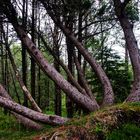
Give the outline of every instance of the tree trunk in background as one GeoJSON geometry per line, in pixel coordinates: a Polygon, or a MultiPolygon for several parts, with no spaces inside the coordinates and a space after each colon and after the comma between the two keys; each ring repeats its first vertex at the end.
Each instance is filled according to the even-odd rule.
{"type": "MultiPolygon", "coordinates": [[[[81,12],[79,12],[78,19],[78,41],[82,43],[82,15],[82,11],[80,10],[78,11],[81,11],[81,12]]],[[[78,60],[81,68],[81,58],[82,60],[81,53],[79,51],[78,49],[78,60]]],[[[78,82],[82,87],[83,85],[83,83],[81,81],[79,71],[77,71],[78,75],[78,82]]]]}
{"type": "Polygon", "coordinates": [[[15,93],[19,104],[21,104],[19,93],[18,93],[15,81],[15,77],[13,75],[11,67],[10,68],[10,76],[12,79],[13,84],[15,93]]]}
{"type": "Polygon", "coordinates": [[[95,72],[97,76],[101,83],[104,93],[104,100],[103,105],[110,105],[114,103],[114,95],[111,84],[106,74],[102,68],[97,62],[91,55],[83,46],[76,38],[74,35],[75,34],[72,34],[70,30],[63,25],[61,21],[57,18],[51,10],[54,10],[50,8],[52,7],[46,3],[49,1],[39,0],[44,6],[49,15],[57,26],[61,29],[66,36],[76,47],[82,55],[91,66],[92,68],[95,72]]]}
{"type": "MultiPolygon", "coordinates": [[[[25,85],[26,87],[27,85],[27,56],[26,51],[26,47],[22,42],[22,78],[25,85]]],[[[23,4],[22,15],[22,25],[25,31],[26,31],[27,27],[27,17],[28,11],[27,13],[28,9],[28,0],[23,0],[23,4]]],[[[28,106],[28,102],[26,97],[24,94],[24,101],[23,105],[26,106],[28,106]]]]}
{"type": "MultiPolygon", "coordinates": [[[[73,55],[74,47],[72,43],[70,42],[68,38],[66,38],[67,49],[68,59],[68,68],[72,75],[74,76],[74,66],[73,55]]],[[[74,113],[74,108],[73,107],[74,105],[71,99],[67,96],[66,98],[66,102],[67,116],[68,118],[72,118],[74,113]]],[[[69,81],[72,85],[71,80],[69,77],[69,74],[68,76],[68,83],[69,81]]]]}
{"type": "MultiPolygon", "coordinates": [[[[9,84],[10,80],[9,73],[9,68],[8,57],[8,53],[5,49],[5,59],[4,66],[5,64],[4,69],[4,86],[9,93],[9,84]]],[[[8,30],[9,32],[8,26],[9,26],[7,23],[6,28],[6,38],[5,38],[8,43],[8,30]]],[[[8,112],[8,111],[5,107],[4,109],[4,113],[7,114],[8,112]]]]}
{"type": "Polygon", "coordinates": [[[126,43],[125,46],[125,70],[127,74],[129,71],[129,54],[126,43]]]}
{"type": "Polygon", "coordinates": [[[45,79],[44,84],[45,82],[46,88],[45,86],[46,99],[47,97],[45,107],[47,107],[48,112],[50,109],[50,94],[51,90],[50,92],[50,86],[49,79],[45,79]]]}
{"type": "Polygon", "coordinates": [[[6,15],[8,19],[9,19],[16,31],[19,37],[24,44],[27,48],[29,52],[33,57],[36,61],[38,64],[42,69],[53,81],[57,83],[62,90],[72,99],[73,99],[73,101],[90,111],[94,111],[98,109],[99,107],[96,103],[89,98],[84,95],[83,95],[74,87],[66,80],[65,80],[63,76],[55,70],[53,66],[50,65],[39,50],[35,46],[31,40],[27,35],[26,33],[21,27],[18,23],[16,15],[16,12],[14,8],[11,3],[6,1],[6,6],[2,3],[5,3],[5,1],[0,1],[0,5],[3,11],[6,15]]]}
{"type": "MultiPolygon", "coordinates": [[[[74,46],[72,42],[66,37],[67,52],[68,60],[68,68],[73,77],[74,77],[74,60],[73,56],[74,50],[74,46]]],[[[66,102],[67,116],[68,118],[72,118],[74,113],[74,104],[71,99],[67,96],[66,97],[66,102]]],[[[67,13],[67,17],[66,20],[64,16],[64,18],[65,26],[69,29],[72,34],[73,30],[73,25],[74,27],[73,18],[73,13],[67,13]]],[[[70,76],[69,78],[69,74],[67,78],[69,83],[73,84],[71,81],[70,76]]]]}
{"type": "MultiPolygon", "coordinates": [[[[23,124],[26,128],[37,130],[41,130],[43,127],[39,124],[27,118],[16,113],[11,111],[11,112],[15,117],[19,123],[23,124]]],[[[0,83],[0,98],[1,96],[6,98],[10,100],[12,100],[12,99],[2,85],[0,83]]]]}
{"type": "Polygon", "coordinates": [[[38,92],[37,103],[40,107],[41,105],[41,88],[40,84],[41,78],[41,71],[39,66],[38,68],[37,80],[38,82],[37,81],[38,88],[38,92]]]}
{"type": "Polygon", "coordinates": [[[131,92],[127,99],[125,100],[129,102],[137,101],[140,101],[140,55],[137,43],[133,30],[133,26],[130,22],[127,16],[126,17],[125,8],[129,1],[125,1],[125,3],[121,3],[121,1],[119,0],[114,0],[114,3],[115,11],[120,23],[123,30],[126,42],[127,48],[128,49],[130,58],[132,65],[134,76],[134,82],[132,87],[131,92]]]}
{"type": "MultiPolygon", "coordinates": [[[[41,80],[41,70],[39,65],[38,67],[37,80],[38,93],[37,102],[40,107],[41,105],[41,82],[40,84],[41,80]]],[[[38,15],[37,20],[38,18],[38,28],[37,28],[39,32],[40,30],[40,23],[41,25],[40,16],[40,5],[37,1],[37,6],[38,10],[37,11],[38,15]]],[[[38,47],[39,51],[41,47],[41,39],[39,35],[37,35],[38,47]]]]}
{"type": "MultiPolygon", "coordinates": [[[[55,114],[61,116],[61,90],[59,86],[55,83],[55,102],[54,100],[55,108],[55,114]]],[[[60,59],[60,55],[59,50],[60,47],[58,43],[59,43],[59,34],[58,29],[55,25],[54,29],[53,38],[53,42],[54,46],[53,44],[54,48],[53,49],[56,56],[58,60],[60,59]]],[[[58,62],[54,59],[54,66],[56,70],[60,73],[60,66],[58,62]]]]}
{"type": "Polygon", "coordinates": [[[6,39],[5,33],[3,28],[2,26],[2,30],[3,38],[5,42],[3,43],[5,43],[6,51],[8,54],[9,58],[11,62],[12,67],[14,71],[16,77],[18,81],[20,86],[23,91],[24,94],[31,103],[32,106],[36,111],[41,112],[42,112],[40,108],[38,106],[35,101],[32,97],[30,93],[24,83],[16,66],[14,59],[10,50],[10,47],[6,39]]]}
{"type": "MultiPolygon", "coordinates": [[[[36,38],[35,31],[37,19],[37,0],[32,0],[32,19],[31,34],[32,40],[35,45],[36,45],[36,38]]],[[[31,94],[35,101],[36,96],[35,95],[36,92],[35,91],[36,87],[35,89],[36,85],[36,65],[34,60],[31,56],[31,94]]]]}
{"type": "MultiPolygon", "coordinates": [[[[4,86],[4,49],[3,45],[2,45],[1,46],[0,48],[1,54],[1,82],[4,86]]],[[[1,44],[2,44],[3,44],[3,40],[2,31],[2,24],[4,23],[1,23],[0,26],[0,38],[1,44]]],[[[2,21],[3,19],[4,18],[0,16],[0,20],[2,21]]]]}
{"type": "Polygon", "coordinates": [[[57,58],[53,50],[49,47],[47,43],[43,37],[40,33],[38,33],[41,38],[42,41],[45,47],[54,58],[57,62],[57,64],[58,62],[60,66],[61,64],[61,66],[64,70],[69,78],[69,79],[71,82],[79,91],[80,92],[84,95],[86,95],[86,94],[85,90],[81,87],[72,74],[68,68],[64,63],[63,61],[59,59],[59,61],[57,58]]]}

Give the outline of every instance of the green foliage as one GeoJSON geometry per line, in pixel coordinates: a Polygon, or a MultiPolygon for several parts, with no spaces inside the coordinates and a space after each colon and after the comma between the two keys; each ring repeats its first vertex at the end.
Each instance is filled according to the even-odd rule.
{"type": "Polygon", "coordinates": [[[113,131],[107,136],[106,140],[136,140],[140,139],[140,127],[135,124],[128,124],[130,123],[126,124],[123,125],[117,129],[116,129],[113,131]]]}
{"type": "Polygon", "coordinates": [[[21,124],[17,123],[15,119],[10,115],[5,115],[2,110],[1,108],[0,110],[0,140],[15,140],[20,139],[20,140],[25,137],[33,135],[35,135],[36,132],[30,131],[24,128],[21,124]]]}
{"type": "Polygon", "coordinates": [[[0,140],[32,140],[35,135],[40,135],[42,133],[51,131],[53,127],[49,125],[45,125],[43,130],[39,131],[31,130],[25,128],[22,124],[18,123],[14,117],[12,115],[8,114],[6,115],[4,114],[2,109],[0,107],[0,140]]]}
{"type": "MultiPolygon", "coordinates": [[[[109,48],[106,46],[102,46],[102,42],[101,42],[97,39],[91,40],[93,41],[88,42],[86,47],[93,50],[92,51],[93,54],[101,65],[102,67],[105,71],[111,82],[115,94],[115,98],[116,102],[122,102],[126,98],[129,93],[132,80],[132,74],[131,67],[129,67],[129,65],[122,60],[120,56],[110,48],[109,48]]],[[[88,81],[89,84],[91,85],[93,92],[97,98],[98,101],[100,102],[102,99],[103,98],[101,85],[95,74],[89,69],[87,69],[86,73],[88,81]]]]}
{"type": "Polygon", "coordinates": [[[128,4],[127,3],[126,9],[125,7],[126,13],[128,17],[131,21],[139,21],[139,12],[138,7],[135,3],[131,2],[128,4]]]}
{"type": "Polygon", "coordinates": [[[107,107],[99,110],[99,111],[92,113],[86,116],[73,119],[63,126],[54,130],[53,133],[46,134],[45,138],[49,139],[52,138],[53,135],[57,133],[58,134],[58,139],[84,139],[105,140],[126,140],[130,138],[130,140],[139,140],[140,132],[140,128],[138,127],[140,110],[140,103],[124,103],[126,104],[121,104],[115,105],[111,107],[107,107]],[[127,139],[125,139],[125,136],[127,136],[127,139]]]}
{"type": "Polygon", "coordinates": [[[107,5],[105,4],[103,4],[100,8],[97,13],[98,16],[101,16],[105,14],[105,9],[106,11],[107,5]]]}

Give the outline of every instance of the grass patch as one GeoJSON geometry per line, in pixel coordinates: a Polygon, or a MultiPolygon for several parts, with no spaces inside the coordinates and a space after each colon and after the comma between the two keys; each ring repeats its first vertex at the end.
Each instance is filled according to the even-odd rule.
{"type": "MultiPolygon", "coordinates": [[[[45,129],[40,132],[32,131],[25,129],[22,125],[17,123],[15,119],[11,116],[7,115],[4,115],[1,110],[0,113],[0,140],[18,140],[16,139],[25,140],[30,140],[34,138],[36,139],[34,140],[43,140],[44,138],[51,139],[55,139],[56,135],[58,139],[66,140],[65,139],[75,140],[73,139],[80,140],[82,139],[89,140],[139,140],[140,138],[140,129],[138,125],[136,124],[140,124],[140,103],[127,103],[129,104],[123,103],[125,104],[120,104],[102,109],[96,112],[90,114],[86,116],[77,117],[68,122],[63,126],[59,127],[52,127],[49,125],[45,125],[45,129]]],[[[47,114],[53,114],[53,112],[47,112],[47,114]]]]}
{"type": "Polygon", "coordinates": [[[78,117],[74,119],[72,119],[62,127],[57,129],[56,129],[50,133],[46,134],[46,136],[44,135],[45,138],[50,139],[53,137],[55,140],[56,133],[58,138],[63,140],[68,139],[75,140],[73,139],[80,140],[81,140],[81,137],[86,140],[131,140],[140,139],[139,134],[140,130],[136,124],[140,124],[140,103],[123,103],[125,104],[120,104],[105,108],[101,109],[98,111],[90,114],[86,116],[78,117]],[[131,139],[127,137],[125,139],[125,135],[131,137],[131,139]]]}
{"type": "Polygon", "coordinates": [[[36,135],[40,135],[41,133],[45,133],[47,129],[48,132],[48,128],[50,130],[54,127],[52,127],[49,125],[45,125],[45,128],[43,130],[39,131],[35,131],[27,129],[23,126],[21,125],[23,124],[18,123],[14,117],[8,113],[6,116],[3,112],[3,109],[0,109],[0,140],[19,140],[17,139],[22,140],[32,140],[32,138],[36,135]]]}
{"type": "Polygon", "coordinates": [[[129,124],[124,124],[120,127],[119,128],[114,130],[109,134],[108,135],[106,139],[107,140],[139,140],[140,138],[140,127],[135,124],[131,124],[127,123],[129,124]]]}

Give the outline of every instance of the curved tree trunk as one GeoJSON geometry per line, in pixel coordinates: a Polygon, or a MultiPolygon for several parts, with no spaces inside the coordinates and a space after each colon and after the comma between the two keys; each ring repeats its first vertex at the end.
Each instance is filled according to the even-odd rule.
{"type": "Polygon", "coordinates": [[[6,50],[7,50],[9,58],[11,62],[12,67],[14,71],[16,77],[22,90],[24,94],[30,102],[32,106],[36,111],[41,112],[42,112],[42,111],[37,104],[31,95],[29,91],[25,85],[23,81],[17,68],[15,63],[14,59],[10,50],[10,47],[7,41],[6,40],[4,29],[2,28],[3,37],[5,41],[6,50]]]}
{"type": "MultiPolygon", "coordinates": [[[[39,124],[27,118],[16,113],[12,111],[10,111],[15,117],[19,123],[20,123],[26,127],[27,128],[37,130],[41,130],[43,127],[39,124]]],[[[0,96],[7,98],[7,99],[12,100],[12,99],[2,85],[0,83],[0,96]]]]}
{"type": "Polygon", "coordinates": [[[123,30],[126,42],[127,49],[128,49],[132,65],[133,69],[134,76],[134,80],[130,95],[128,97],[126,100],[127,101],[140,101],[140,55],[137,43],[135,36],[133,32],[133,26],[130,22],[128,18],[125,13],[125,8],[129,1],[129,0],[124,2],[126,2],[127,3],[123,3],[122,4],[120,0],[114,0],[114,3],[115,11],[120,23],[123,30]]]}
{"type": "Polygon", "coordinates": [[[0,106],[1,106],[15,112],[28,118],[32,120],[48,124],[53,125],[61,125],[68,121],[68,119],[66,118],[61,117],[54,115],[46,115],[35,111],[21,105],[20,105],[17,103],[4,97],[1,97],[0,95],[0,106]]]}
{"type": "Polygon", "coordinates": [[[10,0],[6,0],[7,3],[5,5],[5,1],[1,0],[3,1],[0,1],[0,5],[3,10],[4,13],[12,24],[16,31],[19,37],[22,42],[26,46],[28,51],[40,66],[45,73],[64,91],[70,98],[78,104],[79,104],[84,108],[85,108],[90,111],[94,111],[98,109],[99,107],[97,103],[97,102],[92,101],[92,100],[84,95],[83,95],[74,87],[66,80],[63,77],[63,76],[58,73],[54,68],[54,67],[49,64],[40,51],[36,48],[34,44],[31,40],[27,35],[25,32],[18,23],[16,15],[16,12],[14,8],[10,2],[8,1],[10,0]]]}
{"type": "Polygon", "coordinates": [[[83,95],[87,95],[87,93],[85,91],[79,84],[73,76],[70,71],[60,58],[58,61],[57,57],[54,52],[48,45],[44,38],[43,37],[39,32],[38,34],[40,37],[45,47],[54,58],[57,62],[58,63],[59,63],[69,77],[69,78],[74,86],[79,90],[79,92],[83,94],[83,95]]]}
{"type": "Polygon", "coordinates": [[[83,56],[88,63],[90,64],[92,68],[95,72],[102,85],[103,91],[104,89],[104,94],[103,105],[109,105],[113,104],[114,100],[114,94],[112,88],[112,87],[109,80],[107,76],[102,68],[90,54],[82,45],[76,38],[69,30],[69,29],[64,26],[61,22],[54,14],[51,10],[53,9],[49,6],[51,5],[48,6],[47,1],[41,0],[39,0],[44,6],[50,17],[51,17],[54,22],[63,32],[71,41],[76,47],[83,56]]]}

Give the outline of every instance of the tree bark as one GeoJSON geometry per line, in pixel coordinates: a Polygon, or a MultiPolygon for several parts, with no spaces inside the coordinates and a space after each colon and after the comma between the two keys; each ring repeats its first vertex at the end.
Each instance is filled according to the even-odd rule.
{"type": "MultiPolygon", "coordinates": [[[[37,130],[41,130],[43,127],[39,124],[27,118],[16,113],[12,111],[10,111],[15,117],[19,123],[23,124],[26,128],[37,130]]],[[[2,85],[0,83],[0,98],[1,96],[6,98],[10,100],[12,100],[12,99],[2,85]]]]}
{"type": "Polygon", "coordinates": [[[134,80],[132,88],[130,94],[127,98],[126,101],[140,101],[140,55],[137,43],[133,30],[133,26],[130,22],[130,21],[127,16],[125,12],[125,7],[129,1],[129,0],[124,2],[126,3],[121,3],[121,1],[119,0],[114,0],[114,5],[116,14],[119,20],[121,26],[123,30],[125,38],[127,49],[128,49],[130,58],[132,65],[134,76],[134,80]]]}
{"type": "MultiPolygon", "coordinates": [[[[36,38],[35,31],[36,25],[37,17],[36,13],[37,15],[37,1],[36,0],[32,0],[32,19],[31,34],[32,40],[35,45],[36,45],[36,38]]],[[[31,56],[31,71],[30,69],[31,73],[31,94],[35,101],[36,97],[36,91],[35,93],[36,89],[35,86],[36,88],[36,65],[34,60],[31,56]]]]}
{"type": "MultiPolygon", "coordinates": [[[[62,103],[61,96],[61,90],[59,86],[55,83],[55,102],[54,100],[55,108],[55,114],[61,116],[61,101],[62,103]]],[[[54,27],[53,38],[53,47],[54,45],[53,49],[56,56],[59,62],[60,56],[60,55],[59,51],[60,47],[58,43],[59,41],[59,34],[58,29],[55,25],[54,27]]],[[[60,66],[58,62],[57,63],[56,59],[54,59],[54,66],[56,70],[60,73],[60,66]]]]}
{"type": "MultiPolygon", "coordinates": [[[[27,35],[25,31],[19,26],[16,15],[17,15],[15,10],[11,3],[7,0],[6,1],[6,7],[5,5],[5,1],[1,0],[3,1],[0,1],[0,5],[4,13],[12,24],[19,37],[22,42],[27,47],[28,51],[40,66],[45,73],[50,77],[51,77],[52,80],[56,82],[63,91],[74,101],[79,104],[84,108],[85,108],[90,111],[94,111],[98,109],[99,107],[97,104],[90,99],[84,95],[83,95],[74,87],[67,81],[63,78],[63,76],[58,73],[47,61],[42,54],[38,49],[39,48],[36,48],[34,44],[31,40],[27,35]]],[[[112,99],[109,98],[108,101],[111,101],[112,99]]],[[[105,78],[104,83],[106,80],[105,78]]],[[[109,89],[109,87],[106,88],[109,89]]],[[[107,93],[110,94],[110,92],[107,93]]]]}
{"type": "Polygon", "coordinates": [[[71,82],[79,91],[80,92],[84,95],[86,95],[86,92],[85,91],[79,84],[75,79],[68,68],[67,67],[60,58],[59,60],[58,60],[53,50],[49,47],[47,43],[40,33],[38,33],[41,38],[42,41],[45,47],[54,58],[61,66],[65,71],[67,75],[68,77],[69,75],[69,80],[70,78],[71,82]]]}
{"type": "MultiPolygon", "coordinates": [[[[68,41],[70,40],[66,37],[67,50],[68,60],[68,68],[73,77],[74,77],[74,66],[73,55],[74,47],[72,43],[70,42],[72,41],[68,41]]],[[[67,96],[66,98],[66,102],[67,116],[68,118],[72,118],[74,113],[74,104],[72,100],[67,96]]],[[[72,84],[71,80],[68,74],[67,78],[69,83],[70,82],[72,84]]]]}
{"type": "Polygon", "coordinates": [[[109,105],[113,104],[114,100],[114,95],[111,84],[106,74],[102,68],[91,55],[82,45],[70,31],[69,29],[64,26],[61,22],[54,14],[51,10],[54,10],[50,7],[51,6],[47,4],[47,1],[41,0],[39,0],[44,6],[47,12],[54,22],[63,32],[76,47],[83,56],[88,62],[91,66],[92,68],[95,72],[102,85],[103,90],[104,92],[104,96],[103,105],[109,105]]]}
{"type": "Polygon", "coordinates": [[[13,57],[9,47],[10,47],[8,43],[5,38],[5,33],[3,29],[2,27],[2,29],[3,37],[5,41],[6,50],[7,50],[10,61],[11,61],[12,67],[14,71],[16,77],[22,90],[23,90],[23,92],[26,97],[31,103],[32,106],[36,111],[41,112],[42,112],[38,105],[37,105],[35,101],[32,97],[30,93],[24,83],[17,68],[13,57]]]}
{"type": "MultiPolygon", "coordinates": [[[[27,57],[26,46],[24,46],[23,42],[22,45],[22,53],[21,51],[22,59],[22,77],[24,85],[27,86],[27,57]]],[[[27,9],[28,5],[27,7],[28,1],[29,0],[23,0],[23,4],[22,15],[22,25],[25,30],[27,29],[27,15],[28,7],[27,9]]],[[[22,103],[26,106],[28,106],[28,103],[27,98],[24,94],[24,103],[22,103]]]]}
{"type": "Polygon", "coordinates": [[[48,124],[53,125],[61,125],[65,123],[67,120],[68,122],[68,119],[54,115],[50,116],[52,115],[46,115],[35,111],[21,105],[20,105],[13,101],[4,97],[0,96],[0,106],[1,106],[15,112],[28,118],[32,120],[48,124]]]}

